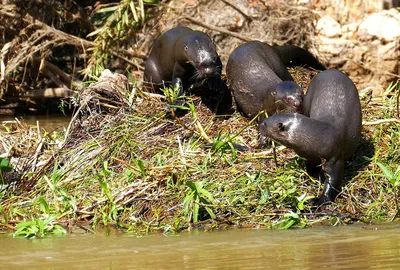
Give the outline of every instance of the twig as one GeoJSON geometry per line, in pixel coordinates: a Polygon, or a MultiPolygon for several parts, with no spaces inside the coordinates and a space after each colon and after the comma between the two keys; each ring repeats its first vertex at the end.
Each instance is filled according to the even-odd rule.
{"type": "Polygon", "coordinates": [[[199,120],[197,118],[196,120],[196,125],[198,129],[200,134],[207,142],[208,143],[212,143],[212,141],[208,136],[204,130],[199,120]]]}
{"type": "Polygon", "coordinates": [[[110,157],[114,160],[118,162],[123,164],[131,169],[137,171],[135,172],[140,172],[140,170],[136,167],[131,164],[130,163],[115,157],[110,157]]]}
{"type": "MultiPolygon", "coordinates": [[[[70,85],[71,85],[78,88],[83,87],[81,86],[82,82],[78,80],[74,81],[72,80],[71,76],[67,74],[55,65],[44,59],[42,59],[38,57],[33,57],[33,60],[37,62],[42,63],[44,63],[40,65],[40,71],[43,72],[43,70],[49,70],[56,75],[57,75],[56,78],[62,81],[62,82],[68,89],[70,85]]],[[[50,79],[57,83],[52,76],[50,79]]]]}
{"type": "MultiPolygon", "coordinates": [[[[31,15],[27,14],[22,18],[23,22],[29,25],[34,25],[42,29],[47,32],[52,33],[61,38],[63,42],[79,47],[84,47],[85,49],[89,49],[95,47],[96,43],[64,32],[60,30],[54,28],[34,18],[31,15]]],[[[127,59],[126,57],[122,57],[121,54],[127,55],[131,57],[139,58],[144,60],[147,59],[147,56],[142,54],[129,52],[129,51],[121,49],[117,51],[110,51],[113,55],[120,58],[125,61],[128,60],[130,64],[135,64],[127,59]]],[[[4,15],[10,17],[15,18],[14,14],[10,13],[0,10],[0,15],[4,15]]],[[[55,41],[51,41],[51,45],[54,45],[55,41]]]]}
{"type": "MultiPolygon", "coordinates": [[[[15,228],[15,227],[9,224],[4,223],[0,223],[0,226],[3,226],[9,228],[9,229],[14,230],[15,228]]],[[[12,222],[7,222],[10,223],[12,222]]]]}
{"type": "Polygon", "coordinates": [[[153,98],[159,98],[160,100],[164,100],[167,98],[164,95],[153,93],[142,91],[144,92],[141,92],[142,95],[153,98]]]}
{"type": "Polygon", "coordinates": [[[226,0],[221,0],[222,2],[231,7],[241,14],[242,16],[246,18],[246,20],[250,22],[251,20],[252,22],[252,18],[241,10],[240,8],[235,5],[231,3],[226,0]]]}
{"type": "MultiPolygon", "coordinates": [[[[251,156],[254,157],[258,158],[259,157],[265,157],[265,156],[273,154],[274,149],[268,149],[268,150],[256,153],[251,153],[251,156]]],[[[276,148],[276,153],[281,151],[287,148],[286,146],[280,146],[276,148]]]]}
{"type": "Polygon", "coordinates": [[[97,103],[101,106],[103,106],[103,107],[115,110],[119,109],[121,107],[114,106],[107,103],[98,102],[100,103],[97,103]]]}
{"type": "Polygon", "coordinates": [[[182,18],[190,21],[193,23],[209,29],[222,33],[229,35],[244,41],[250,41],[254,39],[252,39],[237,33],[227,30],[223,28],[218,27],[207,24],[200,21],[191,17],[185,16],[182,17],[182,18]]]}
{"type": "Polygon", "coordinates": [[[184,128],[188,130],[196,133],[197,131],[194,129],[186,125],[181,119],[177,117],[173,108],[170,109],[170,110],[172,118],[179,124],[184,128]]]}
{"type": "Polygon", "coordinates": [[[383,119],[372,121],[367,122],[363,122],[362,125],[366,126],[367,125],[378,125],[384,123],[389,123],[393,122],[400,123],[400,119],[392,118],[388,119],[383,119]]]}

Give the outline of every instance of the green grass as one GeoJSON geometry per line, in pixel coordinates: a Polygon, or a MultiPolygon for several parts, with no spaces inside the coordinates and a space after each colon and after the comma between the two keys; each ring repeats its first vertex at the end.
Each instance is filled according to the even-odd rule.
{"type": "MultiPolygon", "coordinates": [[[[179,122],[168,116],[164,101],[138,93],[132,107],[126,106],[116,114],[95,113],[84,116],[85,125],[77,125],[68,136],[65,146],[54,154],[54,159],[38,173],[24,178],[22,182],[3,193],[0,209],[0,224],[16,225],[17,235],[39,237],[52,233],[63,233],[57,225],[69,223],[92,229],[97,227],[114,228],[139,234],[154,232],[172,233],[195,228],[211,229],[230,227],[250,227],[280,229],[299,228],[321,224],[337,225],[357,221],[392,221],[398,217],[399,175],[399,123],[391,120],[377,124],[371,123],[378,119],[392,119],[396,113],[395,95],[388,96],[378,105],[370,103],[364,97],[362,101],[365,124],[362,131],[364,140],[355,156],[346,166],[346,183],[340,196],[329,208],[312,211],[308,204],[310,199],[320,194],[323,186],[305,171],[304,161],[290,149],[278,150],[276,164],[272,152],[267,149],[251,149],[247,152],[237,152],[232,147],[207,148],[208,139],[219,144],[236,143],[257,146],[257,128],[237,113],[229,118],[217,117],[205,108],[195,99],[189,102],[187,114],[179,118],[179,122]]],[[[125,95],[126,103],[133,98],[125,95]]],[[[398,84],[391,93],[400,90],[398,84]]]]}

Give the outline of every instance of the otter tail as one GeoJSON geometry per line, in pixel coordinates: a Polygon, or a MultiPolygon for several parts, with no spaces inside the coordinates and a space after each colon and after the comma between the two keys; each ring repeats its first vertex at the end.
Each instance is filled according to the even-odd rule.
{"type": "Polygon", "coordinates": [[[282,46],[274,46],[274,48],[277,52],[284,63],[287,67],[299,66],[303,66],[313,68],[319,70],[326,70],[326,67],[314,56],[308,51],[300,47],[295,46],[291,45],[284,45],[282,46]]]}

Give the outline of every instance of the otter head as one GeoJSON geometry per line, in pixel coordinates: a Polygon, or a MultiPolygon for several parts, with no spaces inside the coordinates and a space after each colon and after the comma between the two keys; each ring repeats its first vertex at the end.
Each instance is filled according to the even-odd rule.
{"type": "Polygon", "coordinates": [[[296,128],[299,123],[296,112],[293,114],[275,114],[267,118],[260,122],[260,126],[259,130],[262,135],[273,139],[283,144],[286,144],[291,142],[293,138],[293,132],[296,128]]]}
{"type": "Polygon", "coordinates": [[[184,53],[188,62],[191,63],[197,72],[197,76],[201,78],[210,77],[214,77],[219,74],[220,74],[221,70],[220,60],[215,47],[210,37],[205,34],[201,32],[195,32],[195,33],[186,37],[183,44],[184,53]]]}
{"type": "Polygon", "coordinates": [[[302,113],[303,109],[302,105],[304,97],[303,91],[299,85],[292,81],[283,81],[277,85],[275,89],[272,93],[273,97],[274,97],[276,109],[277,113],[302,113]]]}

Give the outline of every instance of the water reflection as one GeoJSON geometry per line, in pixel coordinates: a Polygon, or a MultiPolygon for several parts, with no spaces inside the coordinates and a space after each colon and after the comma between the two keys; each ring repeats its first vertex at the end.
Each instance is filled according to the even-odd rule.
{"type": "Polygon", "coordinates": [[[37,126],[37,122],[39,122],[39,128],[50,132],[54,130],[63,130],[63,128],[67,128],[72,116],[67,115],[57,114],[52,114],[50,115],[33,115],[29,116],[29,115],[17,117],[5,116],[0,115],[0,127],[1,129],[1,124],[16,121],[16,117],[20,121],[24,122],[31,126],[37,126]]]}
{"type": "Polygon", "coordinates": [[[298,230],[280,231],[258,230],[213,232],[172,236],[155,235],[138,238],[130,235],[108,236],[82,235],[71,235],[64,237],[28,240],[5,237],[0,238],[0,269],[21,269],[22,267],[32,269],[47,269],[51,268],[62,269],[212,269],[318,269],[322,268],[335,269],[400,269],[400,263],[400,226],[396,225],[379,226],[377,230],[372,230],[354,226],[336,228],[326,227],[298,230]]]}

